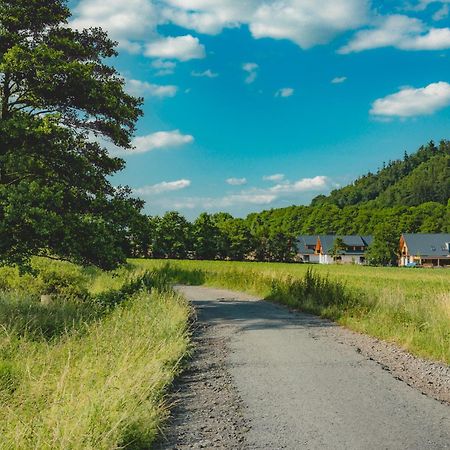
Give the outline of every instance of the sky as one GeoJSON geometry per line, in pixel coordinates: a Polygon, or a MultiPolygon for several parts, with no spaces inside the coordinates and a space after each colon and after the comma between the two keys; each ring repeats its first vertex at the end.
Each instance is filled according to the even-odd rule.
{"type": "Polygon", "coordinates": [[[115,185],[129,185],[135,194],[146,201],[145,212],[153,215],[176,209],[192,220],[201,212],[227,211],[238,217],[265,209],[310,203],[313,197],[349,183],[362,174],[377,170],[385,162],[402,157],[405,150],[410,153],[429,141],[449,138],[450,112],[450,1],[414,0],[371,1],[367,0],[126,0],[73,0],[69,2],[73,14],[70,24],[74,29],[100,25],[118,43],[119,57],[110,61],[125,79],[127,92],[144,98],[144,115],[139,121],[133,149],[126,151],[107,145],[112,154],[118,154],[126,160],[127,168],[112,179],[115,185]]]}

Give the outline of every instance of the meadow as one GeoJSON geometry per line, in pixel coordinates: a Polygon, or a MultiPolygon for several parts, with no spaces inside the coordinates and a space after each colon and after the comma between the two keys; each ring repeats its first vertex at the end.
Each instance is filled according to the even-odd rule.
{"type": "Polygon", "coordinates": [[[371,335],[396,344],[416,355],[450,364],[450,269],[415,269],[359,266],[355,265],[321,265],[208,261],[170,261],[168,266],[166,261],[150,260],[130,260],[137,266],[152,269],[164,267],[174,281],[189,284],[202,284],[240,290],[259,295],[263,298],[282,303],[297,309],[326,317],[353,330],[371,335]]]}
{"type": "Polygon", "coordinates": [[[188,324],[191,311],[189,305],[169,287],[164,273],[156,271],[149,272],[130,266],[109,273],[90,268],[84,269],[70,264],[35,260],[32,265],[36,272],[32,275],[21,275],[16,268],[0,267],[0,423],[0,449],[80,449],[149,448],[157,436],[162,422],[169,412],[164,398],[168,388],[181,369],[182,361],[190,349],[188,324]],[[50,295],[50,301],[45,304],[40,302],[42,294],[50,295]]]}

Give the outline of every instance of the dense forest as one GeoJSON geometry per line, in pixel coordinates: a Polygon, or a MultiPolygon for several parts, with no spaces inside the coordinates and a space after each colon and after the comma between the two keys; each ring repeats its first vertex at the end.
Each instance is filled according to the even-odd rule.
{"type": "Polygon", "coordinates": [[[405,152],[403,159],[386,163],[375,173],[368,173],[346,187],[332,191],[329,196],[320,195],[314,199],[309,206],[294,206],[268,210],[248,215],[245,219],[233,217],[226,213],[209,214],[203,213],[192,224],[177,212],[170,212],[161,217],[141,217],[126,242],[126,252],[131,256],[143,257],[170,258],[226,259],[241,260],[248,258],[264,261],[290,261],[294,253],[296,236],[300,234],[373,234],[394,242],[402,232],[450,232],[450,141],[442,141],[437,147],[432,141],[410,156],[405,152]]]}

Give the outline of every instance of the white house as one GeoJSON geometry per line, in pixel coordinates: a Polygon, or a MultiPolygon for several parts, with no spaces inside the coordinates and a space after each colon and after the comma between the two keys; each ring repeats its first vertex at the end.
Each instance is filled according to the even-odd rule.
{"type": "Polygon", "coordinates": [[[333,264],[337,263],[350,264],[365,264],[366,260],[365,254],[369,245],[373,240],[372,236],[367,236],[351,235],[347,236],[329,235],[319,235],[317,238],[315,252],[319,257],[319,263],[324,264],[333,264]],[[334,245],[337,238],[342,239],[342,248],[338,251],[336,255],[332,255],[334,245]]]}

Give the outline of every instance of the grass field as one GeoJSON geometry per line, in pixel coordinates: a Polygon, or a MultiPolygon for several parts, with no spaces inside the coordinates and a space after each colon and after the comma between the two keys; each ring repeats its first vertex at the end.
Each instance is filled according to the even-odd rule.
{"type": "Polygon", "coordinates": [[[180,362],[189,350],[188,320],[190,313],[189,305],[169,288],[162,273],[149,273],[134,267],[126,267],[112,273],[107,273],[92,269],[81,269],[72,265],[51,263],[41,260],[34,263],[41,270],[38,276],[20,276],[15,269],[7,268],[0,269],[0,423],[0,449],[79,449],[150,448],[168,411],[163,399],[167,388],[180,369],[180,362]],[[52,301],[49,305],[40,304],[41,293],[51,293],[52,301]]]}
{"type": "MultiPolygon", "coordinates": [[[[172,276],[176,281],[193,284],[204,284],[242,290],[332,319],[349,328],[378,337],[385,340],[395,342],[412,353],[432,359],[450,363],[450,269],[414,269],[365,267],[353,265],[319,265],[206,261],[170,261],[172,276]]],[[[168,262],[151,260],[131,260],[133,264],[148,268],[163,267],[168,262]]]]}

